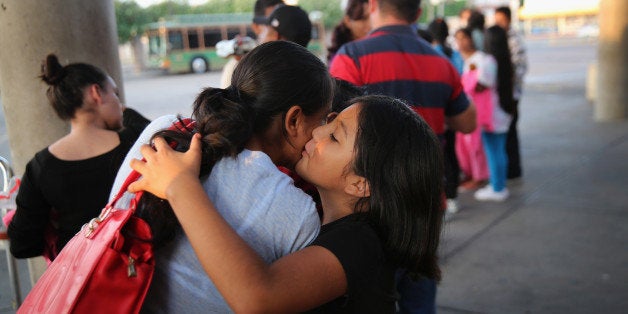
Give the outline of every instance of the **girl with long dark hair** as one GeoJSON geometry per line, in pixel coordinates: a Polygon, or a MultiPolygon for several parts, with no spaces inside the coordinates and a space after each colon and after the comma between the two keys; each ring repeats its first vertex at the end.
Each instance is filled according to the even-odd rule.
{"type": "Polygon", "coordinates": [[[175,152],[162,137],[154,140],[154,149],[145,144],[141,151],[147,161],[132,160],[131,166],[144,176],[130,187],[131,191],[146,190],[169,201],[205,270],[234,311],[239,313],[262,312],[274,313],[307,311],[329,313],[394,313],[396,296],[394,275],[397,268],[404,268],[414,275],[440,280],[440,272],[436,257],[442,219],[441,201],[442,191],[442,161],[440,143],[425,121],[401,101],[385,96],[364,96],[351,101],[351,105],[332,120],[314,130],[312,139],[306,144],[296,168],[298,174],[316,186],[320,194],[324,212],[321,232],[311,245],[271,263],[263,260],[230,226],[207,195],[198,179],[205,147],[211,146],[206,134],[196,134],[187,153],[175,152]]]}
{"type": "Polygon", "coordinates": [[[484,37],[484,51],[496,61],[496,78],[497,100],[492,103],[491,112],[492,120],[485,123],[479,123],[482,129],[482,141],[486,155],[490,174],[489,185],[477,191],[474,195],[476,199],[483,201],[489,200],[494,201],[502,201],[509,197],[509,192],[506,186],[507,168],[506,141],[507,134],[514,108],[513,95],[513,70],[506,31],[498,26],[492,26],[486,30],[484,37]]]}
{"type": "Polygon", "coordinates": [[[368,0],[348,0],[344,15],[339,24],[334,27],[331,37],[331,45],[328,49],[328,54],[327,58],[329,64],[341,46],[348,42],[362,38],[366,36],[370,30],[369,14],[368,9],[368,0]]]}

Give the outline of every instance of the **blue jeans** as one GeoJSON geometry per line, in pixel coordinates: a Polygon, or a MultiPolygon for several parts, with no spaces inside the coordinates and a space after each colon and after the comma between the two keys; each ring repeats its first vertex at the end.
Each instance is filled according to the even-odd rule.
{"type": "Polygon", "coordinates": [[[436,282],[433,280],[425,278],[420,278],[417,282],[408,277],[405,270],[399,269],[396,274],[396,278],[397,290],[400,296],[397,313],[404,314],[432,314],[436,313],[436,282]]]}
{"type": "Polygon", "coordinates": [[[489,170],[489,180],[493,190],[497,192],[502,191],[505,187],[508,163],[506,152],[506,143],[507,133],[492,133],[482,131],[482,139],[488,166],[489,170]]]}

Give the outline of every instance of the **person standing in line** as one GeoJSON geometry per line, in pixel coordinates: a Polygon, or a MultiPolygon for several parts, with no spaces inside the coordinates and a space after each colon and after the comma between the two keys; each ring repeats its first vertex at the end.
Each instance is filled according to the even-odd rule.
{"type": "Polygon", "coordinates": [[[368,13],[368,0],[349,0],[347,4],[343,18],[337,26],[333,29],[331,39],[331,44],[328,48],[328,63],[331,63],[331,61],[341,46],[348,42],[362,38],[366,36],[370,30],[370,25],[368,13]]]}
{"type": "MultiPolygon", "coordinates": [[[[358,86],[365,86],[368,94],[381,94],[406,100],[414,111],[420,114],[442,141],[446,123],[451,129],[467,133],[473,131],[476,126],[475,108],[469,101],[463,91],[459,75],[451,63],[417,35],[412,26],[421,14],[420,0],[369,0],[370,13],[369,18],[373,29],[366,38],[343,45],[330,65],[330,72],[333,76],[350,82],[358,86]]],[[[397,284],[400,295],[399,305],[402,313],[435,312],[436,282],[425,277],[415,281],[399,270],[397,284]]]]}
{"type": "Polygon", "coordinates": [[[460,11],[458,15],[460,23],[460,27],[463,28],[468,26],[468,21],[471,15],[474,10],[473,9],[469,7],[465,7],[460,11]]]}
{"type": "MultiPolygon", "coordinates": [[[[453,214],[459,211],[459,205],[457,200],[460,175],[460,169],[459,162],[456,156],[455,148],[456,132],[449,128],[445,129],[443,148],[444,162],[445,182],[446,208],[447,214],[453,214]]],[[[447,40],[449,36],[449,28],[446,22],[443,18],[436,18],[429,24],[427,29],[428,33],[432,35],[432,45],[434,49],[446,56],[452,63],[460,75],[463,72],[464,60],[459,52],[451,48],[447,40]]]]}
{"type": "Polygon", "coordinates": [[[471,37],[471,29],[465,28],[456,32],[456,40],[465,59],[465,70],[462,76],[462,82],[468,95],[472,98],[477,107],[478,115],[478,129],[474,144],[479,146],[468,147],[465,151],[462,146],[465,135],[460,135],[457,149],[459,160],[472,159],[481,153],[482,157],[486,156],[485,164],[488,165],[489,185],[475,192],[474,197],[479,200],[503,201],[509,196],[505,185],[506,153],[505,148],[501,146],[501,140],[505,140],[505,133],[510,122],[509,112],[512,106],[512,68],[507,50],[494,43],[499,34],[495,34],[495,29],[491,27],[490,36],[485,36],[485,45],[488,49],[486,53],[475,49],[471,37]]]}
{"type": "Polygon", "coordinates": [[[40,78],[48,85],[47,96],[51,105],[61,120],[69,121],[71,132],[37,153],[27,164],[16,199],[17,209],[8,227],[11,254],[18,258],[28,258],[42,255],[51,262],[65,245],[80,229],[82,225],[98,215],[107,203],[107,197],[117,172],[125,156],[142,131],[150,121],[132,109],[124,107],[119,98],[117,85],[105,71],[93,65],[84,63],[74,63],[62,66],[55,54],[49,54],[44,61],[40,78]]]}
{"type": "Polygon", "coordinates": [[[513,100],[512,96],[513,84],[513,72],[510,53],[508,48],[506,31],[498,26],[492,26],[485,31],[484,53],[491,56],[496,63],[496,84],[497,94],[491,106],[484,112],[478,106],[478,124],[482,131],[482,142],[488,163],[490,176],[490,184],[474,193],[474,197],[481,201],[504,201],[510,196],[506,184],[507,157],[505,145],[507,133],[511,120],[511,113],[513,109],[513,100]]]}
{"type": "Polygon", "coordinates": [[[312,25],[308,15],[304,10],[297,6],[282,5],[278,5],[267,18],[258,39],[259,43],[282,40],[293,42],[306,48],[311,40],[312,25]]]}
{"type": "Polygon", "coordinates": [[[284,0],[256,0],[254,7],[254,15],[252,23],[252,29],[256,36],[260,35],[266,23],[268,17],[278,6],[285,5],[284,0]]]}
{"type": "Polygon", "coordinates": [[[470,15],[468,20],[468,24],[466,27],[470,29],[472,34],[473,43],[477,50],[483,51],[484,40],[485,22],[485,18],[484,14],[477,10],[473,10],[470,15]]]}
{"type": "MultiPolygon", "coordinates": [[[[495,85],[496,67],[495,62],[475,47],[475,44],[472,38],[472,30],[469,28],[459,29],[455,34],[455,37],[458,48],[464,60],[464,66],[462,78],[462,84],[467,94],[473,101],[478,111],[478,121],[482,113],[481,108],[486,107],[482,101],[493,101],[485,97],[491,89],[494,93],[495,85]],[[473,80],[469,80],[472,76],[473,80]]],[[[489,177],[489,171],[482,142],[481,128],[478,127],[474,132],[468,134],[456,133],[455,149],[457,158],[459,162],[460,169],[464,177],[460,186],[460,191],[467,191],[476,190],[486,184],[489,177]]]]}
{"type": "Polygon", "coordinates": [[[419,38],[411,26],[420,16],[420,0],[370,0],[370,20],[374,30],[363,40],[350,42],[342,46],[330,66],[330,74],[358,86],[364,86],[368,94],[382,94],[403,99],[409,102],[413,110],[419,113],[433,129],[438,136],[442,136],[446,123],[453,129],[466,133],[475,130],[475,108],[468,100],[463,90],[458,73],[450,62],[432,48],[430,44],[419,38]]]}
{"type": "MultiPolygon", "coordinates": [[[[284,5],[283,0],[256,0],[254,7],[254,15],[251,26],[252,30],[256,37],[259,37],[265,26],[266,19],[278,5],[284,5]]],[[[230,56],[228,61],[223,68],[221,78],[220,88],[227,88],[231,83],[231,79],[233,72],[239,61],[244,56],[234,53],[234,55],[230,56]]],[[[235,44],[237,45],[241,42],[237,42],[235,44]]],[[[235,53],[236,47],[235,46],[234,51],[235,53]]]]}
{"type": "Polygon", "coordinates": [[[522,176],[522,170],[520,152],[520,145],[518,136],[517,125],[519,114],[518,106],[522,94],[524,77],[527,71],[528,67],[526,48],[522,36],[511,26],[511,11],[509,7],[500,7],[496,9],[494,17],[496,25],[504,29],[508,35],[508,44],[514,69],[513,104],[512,121],[509,127],[506,142],[506,148],[508,159],[507,179],[514,179],[522,176]]]}
{"type": "Polygon", "coordinates": [[[451,48],[447,40],[449,36],[449,28],[446,22],[443,18],[436,18],[428,25],[427,30],[432,36],[432,45],[434,48],[436,50],[447,56],[454,66],[459,73],[462,74],[463,70],[464,61],[461,56],[459,52],[451,48]]]}

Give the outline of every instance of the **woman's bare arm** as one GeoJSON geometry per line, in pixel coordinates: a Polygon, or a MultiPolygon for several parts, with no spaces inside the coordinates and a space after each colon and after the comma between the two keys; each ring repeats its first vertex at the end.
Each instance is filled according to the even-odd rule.
{"type": "Polygon", "coordinates": [[[204,269],[232,309],[237,312],[292,312],[303,311],[332,300],[344,294],[347,288],[345,273],[338,259],[327,249],[317,246],[312,246],[284,257],[268,266],[239,236],[226,222],[217,211],[205,192],[198,178],[200,163],[200,141],[197,134],[193,139],[190,150],[185,153],[174,152],[161,138],[155,139],[156,152],[147,145],[141,149],[146,161],[133,160],[131,166],[143,175],[141,180],[131,185],[130,191],[146,190],[169,201],[204,269]]]}

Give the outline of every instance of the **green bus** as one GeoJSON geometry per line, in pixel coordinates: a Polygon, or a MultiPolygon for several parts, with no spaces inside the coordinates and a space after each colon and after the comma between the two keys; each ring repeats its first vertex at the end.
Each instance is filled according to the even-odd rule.
{"type": "MultiPolygon", "coordinates": [[[[217,56],[215,46],[221,40],[233,39],[237,35],[256,37],[251,29],[252,13],[235,13],[231,14],[205,14],[175,15],[147,25],[146,35],[148,39],[148,68],[160,68],[170,73],[183,73],[187,72],[198,73],[221,69],[228,59],[217,56]]],[[[313,23],[312,40],[308,46],[309,50],[323,58],[325,53],[324,26],[316,19],[313,23]]]]}

